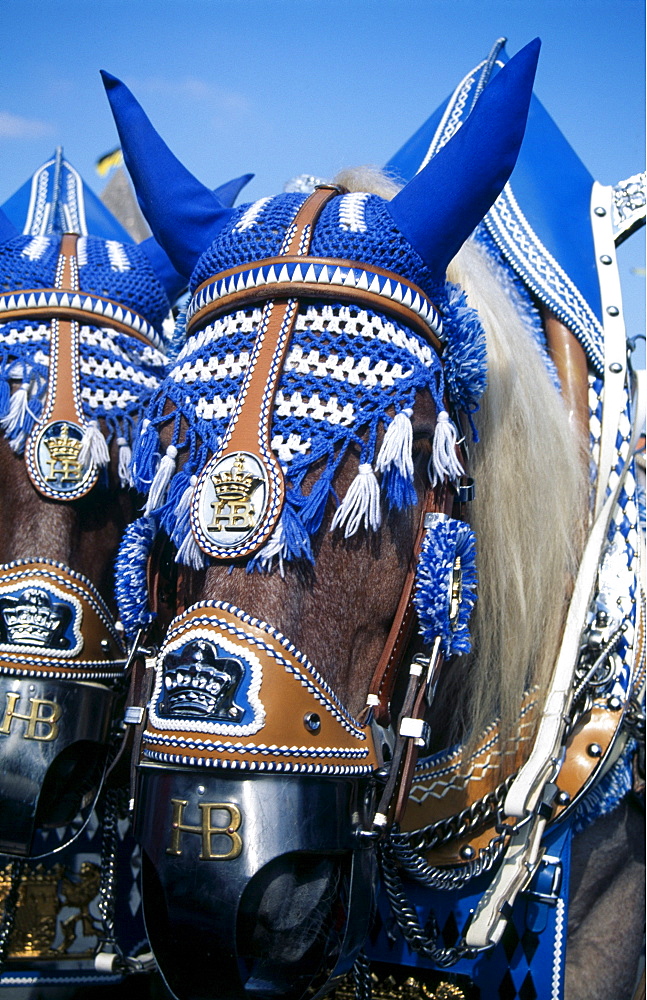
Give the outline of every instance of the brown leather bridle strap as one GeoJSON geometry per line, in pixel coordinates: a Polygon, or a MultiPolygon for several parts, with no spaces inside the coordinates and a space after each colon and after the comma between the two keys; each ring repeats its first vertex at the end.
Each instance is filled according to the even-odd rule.
{"type": "MultiPolygon", "coordinates": [[[[52,317],[51,322],[51,335],[47,395],[41,416],[31,431],[25,445],[25,460],[28,474],[35,488],[46,497],[64,501],[76,499],[87,494],[98,480],[99,469],[93,464],[82,470],[77,462],[80,440],[87,423],[82,411],[80,381],[79,323],[74,320],[52,317]],[[55,439],[58,443],[58,454],[64,462],[68,481],[73,485],[68,489],[59,488],[47,466],[53,467],[54,458],[47,455],[55,439]],[[46,440],[45,435],[50,432],[52,436],[46,440]]],[[[77,294],[79,287],[77,249],[78,235],[67,233],[62,235],[55,277],[56,290],[77,294]]]]}
{"type": "Polygon", "coordinates": [[[418,528],[400,598],[382,654],[374,672],[367,697],[367,709],[372,708],[374,717],[381,726],[390,725],[390,704],[399,668],[411,638],[415,619],[415,611],[412,600],[418,560],[425,534],[425,516],[433,512],[451,513],[454,502],[454,494],[444,482],[439,488],[429,485],[426,489],[421,508],[418,528]]]}

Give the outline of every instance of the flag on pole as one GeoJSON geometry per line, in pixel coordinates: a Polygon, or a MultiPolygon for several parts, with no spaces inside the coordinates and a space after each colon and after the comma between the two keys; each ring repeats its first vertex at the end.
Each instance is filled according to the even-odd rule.
{"type": "Polygon", "coordinates": [[[123,156],[120,146],[116,148],[100,157],[96,162],[95,167],[99,176],[105,176],[114,168],[123,163],[123,156]]]}

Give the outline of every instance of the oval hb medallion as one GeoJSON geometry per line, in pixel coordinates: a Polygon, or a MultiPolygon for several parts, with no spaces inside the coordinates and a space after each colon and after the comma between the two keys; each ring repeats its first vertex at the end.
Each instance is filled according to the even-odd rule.
{"type": "Polygon", "coordinates": [[[213,556],[234,556],[239,548],[241,555],[246,554],[245,545],[257,532],[265,520],[269,496],[269,484],[267,470],[256,456],[247,452],[237,451],[211,460],[204,469],[195,487],[191,510],[191,525],[196,538],[202,550],[213,556]]]}
{"type": "Polygon", "coordinates": [[[69,500],[78,498],[86,494],[94,485],[98,478],[99,471],[94,462],[85,467],[79,460],[84,434],[83,428],[74,422],[63,420],[55,420],[48,423],[31,435],[26,447],[25,456],[28,472],[34,486],[45,496],[59,500],[69,500]]]}

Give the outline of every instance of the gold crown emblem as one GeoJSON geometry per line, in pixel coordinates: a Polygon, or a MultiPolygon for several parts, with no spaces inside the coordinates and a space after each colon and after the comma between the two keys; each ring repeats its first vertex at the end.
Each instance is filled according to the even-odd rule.
{"type": "Polygon", "coordinates": [[[211,477],[216,497],[221,504],[228,504],[248,501],[254,491],[261,481],[251,473],[244,471],[244,457],[243,453],[237,453],[231,469],[217,473],[211,477]]]}
{"type": "Polygon", "coordinates": [[[69,465],[78,461],[78,457],[82,444],[81,440],[69,436],[69,428],[67,424],[63,424],[60,433],[59,437],[55,437],[46,438],[44,442],[54,462],[69,465]]]}

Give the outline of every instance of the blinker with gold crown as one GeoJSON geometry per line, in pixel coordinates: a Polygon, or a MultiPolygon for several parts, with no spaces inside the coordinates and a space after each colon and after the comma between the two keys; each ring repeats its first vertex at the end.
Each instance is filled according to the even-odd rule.
{"type": "Polygon", "coordinates": [[[246,452],[232,452],[208,463],[196,485],[193,508],[194,512],[193,528],[198,542],[205,551],[216,554],[218,549],[225,548],[235,555],[235,549],[251,537],[262,519],[268,501],[268,481],[266,472],[258,457],[246,452]]]}

